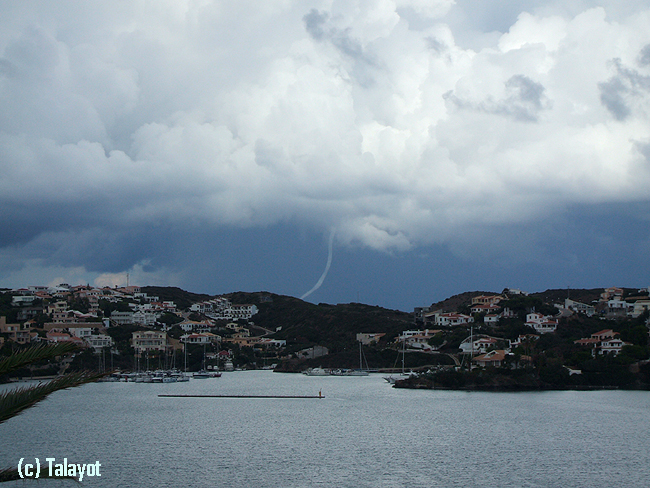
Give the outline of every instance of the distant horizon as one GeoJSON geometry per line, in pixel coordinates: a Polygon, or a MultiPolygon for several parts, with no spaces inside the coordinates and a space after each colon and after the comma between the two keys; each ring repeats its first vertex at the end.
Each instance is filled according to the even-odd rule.
{"type": "MultiPolygon", "coordinates": [[[[596,290],[603,290],[614,287],[626,290],[649,290],[650,287],[635,287],[614,285],[601,287],[559,288],[550,287],[543,290],[533,291],[512,287],[504,287],[499,290],[477,289],[469,289],[450,295],[414,306],[409,309],[404,309],[389,307],[376,303],[370,303],[354,300],[342,302],[327,302],[323,301],[317,302],[302,299],[298,297],[268,290],[256,290],[250,291],[240,290],[230,291],[219,293],[211,293],[196,291],[173,285],[151,285],[153,284],[142,285],[130,283],[128,286],[135,286],[141,288],[151,287],[168,288],[177,288],[184,292],[190,293],[198,295],[219,296],[239,293],[254,294],[259,293],[261,294],[266,293],[281,296],[285,296],[312,303],[317,305],[321,303],[331,305],[339,305],[356,303],[369,306],[377,306],[387,309],[411,313],[415,307],[426,307],[466,293],[485,293],[500,294],[506,289],[515,289],[530,295],[534,294],[538,294],[550,291],[566,291],[570,294],[571,290],[583,290],[587,291],[596,290]]],[[[45,286],[49,288],[58,286],[56,285],[42,285],[31,284],[12,288],[1,287],[0,290],[11,291],[19,289],[29,289],[29,287],[38,287],[45,286]]],[[[101,288],[106,287],[113,288],[121,288],[128,285],[105,285],[97,288],[101,288]]],[[[94,286],[86,283],[80,283],[76,285],[68,284],[70,287],[85,286],[94,286]]]]}

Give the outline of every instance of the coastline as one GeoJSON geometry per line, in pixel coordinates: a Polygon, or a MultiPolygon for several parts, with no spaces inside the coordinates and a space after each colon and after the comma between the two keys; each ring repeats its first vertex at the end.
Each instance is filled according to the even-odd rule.
{"type": "Polygon", "coordinates": [[[640,382],[635,382],[627,384],[579,384],[575,383],[555,384],[542,381],[532,375],[519,378],[514,378],[497,374],[479,376],[473,373],[460,373],[456,372],[453,377],[440,375],[429,375],[415,376],[395,382],[394,388],[405,389],[451,390],[462,391],[501,392],[561,391],[596,391],[607,390],[650,391],[650,385],[640,382]]]}

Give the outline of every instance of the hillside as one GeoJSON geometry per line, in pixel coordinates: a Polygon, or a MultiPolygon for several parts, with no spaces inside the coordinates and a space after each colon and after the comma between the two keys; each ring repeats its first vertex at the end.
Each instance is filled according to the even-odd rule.
{"type": "MultiPolygon", "coordinates": [[[[602,288],[586,289],[550,289],[539,292],[533,292],[529,294],[530,297],[539,298],[545,304],[563,303],[566,297],[576,301],[587,304],[591,304],[594,300],[598,300],[603,290],[602,288]]],[[[431,305],[431,310],[436,310],[455,311],[464,306],[470,305],[473,297],[483,295],[494,295],[501,294],[501,292],[489,291],[472,291],[458,294],[438,302],[431,305]]],[[[625,288],[626,295],[637,291],[638,290],[625,288]]]]}
{"type": "Polygon", "coordinates": [[[307,346],[314,344],[325,345],[333,354],[356,348],[356,333],[367,332],[384,332],[389,340],[397,336],[399,332],[412,326],[412,315],[404,312],[385,309],[377,306],[372,306],[356,303],[332,305],[326,304],[314,304],[292,297],[263,292],[251,293],[238,292],[226,295],[235,303],[248,303],[257,305],[259,312],[252,319],[256,325],[274,331],[280,328],[272,337],[287,340],[288,343],[307,346]]]}
{"type": "Polygon", "coordinates": [[[159,297],[161,301],[173,301],[179,309],[183,310],[190,307],[194,303],[211,298],[210,295],[202,294],[198,294],[186,291],[176,287],[147,286],[141,287],[141,291],[150,295],[159,297]]]}
{"type": "Polygon", "coordinates": [[[591,304],[594,300],[598,300],[603,290],[602,288],[588,289],[568,289],[551,289],[541,292],[531,293],[530,295],[541,299],[545,303],[550,304],[559,303],[563,303],[566,298],[585,304],[591,304]]]}
{"type": "Polygon", "coordinates": [[[482,295],[494,295],[498,294],[497,292],[487,291],[473,291],[469,292],[464,292],[453,296],[439,302],[431,304],[431,310],[456,311],[462,307],[471,305],[472,299],[474,297],[482,295]]]}

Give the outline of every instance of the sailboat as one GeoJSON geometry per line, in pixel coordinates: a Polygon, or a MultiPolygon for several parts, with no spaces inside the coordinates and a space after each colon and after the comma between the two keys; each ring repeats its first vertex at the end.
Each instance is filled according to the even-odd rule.
{"type": "MultiPolygon", "coordinates": [[[[403,346],[402,349],[401,353],[402,359],[402,370],[399,378],[392,375],[383,378],[388,382],[388,383],[393,384],[399,379],[404,379],[410,376],[405,373],[405,342],[406,338],[404,337],[402,341],[403,346]]],[[[396,358],[396,363],[399,358],[399,354],[397,360],[396,358]]]]}
{"type": "Polygon", "coordinates": [[[363,368],[363,361],[364,357],[363,353],[362,344],[359,340],[359,350],[360,364],[358,370],[350,370],[343,373],[344,376],[368,376],[369,374],[367,366],[367,360],[366,363],[366,369],[363,368]]]}
{"type": "Polygon", "coordinates": [[[177,378],[177,382],[186,382],[190,381],[190,377],[187,373],[187,337],[186,337],[183,348],[184,350],[184,372],[180,375],[177,378]]]}
{"type": "Polygon", "coordinates": [[[206,347],[204,343],[203,357],[202,368],[200,371],[193,373],[193,378],[196,379],[203,379],[210,378],[210,375],[205,368],[205,356],[206,352],[205,351],[206,347]]]}

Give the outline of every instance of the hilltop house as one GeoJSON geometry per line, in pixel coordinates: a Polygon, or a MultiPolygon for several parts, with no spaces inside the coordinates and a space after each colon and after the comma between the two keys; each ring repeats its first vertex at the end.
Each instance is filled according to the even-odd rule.
{"type": "Polygon", "coordinates": [[[615,356],[619,354],[624,346],[633,344],[625,342],[620,339],[616,338],[611,338],[605,340],[601,342],[600,347],[600,354],[607,354],[611,353],[615,356]]]}
{"type": "Polygon", "coordinates": [[[615,297],[614,299],[607,301],[607,315],[611,317],[618,317],[618,316],[631,314],[634,310],[634,304],[621,299],[620,297],[615,297]]]}
{"type": "Polygon", "coordinates": [[[476,336],[471,336],[462,341],[459,347],[463,354],[469,354],[473,353],[478,354],[482,354],[487,352],[491,349],[497,349],[499,342],[503,342],[505,340],[483,335],[474,335],[476,336]]]}
{"type": "Polygon", "coordinates": [[[474,317],[463,314],[453,312],[451,313],[442,313],[438,314],[435,318],[435,324],[438,326],[443,326],[450,327],[452,326],[469,324],[474,322],[474,317]]]}
{"type": "Polygon", "coordinates": [[[70,342],[76,343],[81,346],[85,346],[85,342],[80,338],[64,332],[61,330],[54,329],[47,332],[46,335],[47,341],[51,343],[70,342]]]}
{"type": "Polygon", "coordinates": [[[110,319],[115,325],[120,326],[125,325],[129,325],[134,323],[134,312],[130,311],[113,311],[110,316],[110,319]]]}
{"type": "Polygon", "coordinates": [[[184,320],[177,325],[186,332],[209,332],[214,326],[212,322],[208,321],[198,321],[184,320]]]}
{"type": "Polygon", "coordinates": [[[501,308],[497,305],[493,304],[484,304],[480,303],[478,304],[473,304],[470,309],[471,313],[478,313],[493,314],[501,308]]]}
{"type": "Polygon", "coordinates": [[[643,299],[635,301],[634,303],[634,307],[632,313],[631,311],[631,316],[635,318],[638,317],[648,310],[650,310],[650,300],[643,299]]]}
{"type": "Polygon", "coordinates": [[[220,336],[213,334],[209,332],[203,333],[195,333],[185,334],[180,337],[180,341],[183,343],[194,344],[208,344],[218,342],[222,339],[220,336]]]}
{"type": "Polygon", "coordinates": [[[163,331],[151,330],[145,330],[141,331],[132,332],[132,345],[138,355],[143,352],[156,351],[166,351],[169,347],[167,337],[167,333],[163,331]]]}
{"type": "Polygon", "coordinates": [[[356,333],[356,340],[364,345],[377,344],[381,338],[387,334],[384,333],[356,333]]]}
{"type": "Polygon", "coordinates": [[[594,306],[581,303],[567,298],[564,302],[564,308],[570,310],[575,311],[573,312],[584,314],[590,317],[594,315],[596,311],[594,306]]]}
{"type": "Polygon", "coordinates": [[[0,319],[0,333],[7,334],[9,340],[18,343],[23,344],[27,343],[31,341],[31,337],[29,328],[25,325],[17,324],[6,324],[6,317],[2,316],[0,319]]]}
{"type": "Polygon", "coordinates": [[[438,330],[432,330],[426,329],[423,331],[419,331],[420,333],[410,335],[404,338],[405,342],[405,345],[412,349],[420,350],[425,352],[429,352],[433,350],[436,350],[440,347],[429,344],[429,340],[438,333],[442,331],[438,330]]]}
{"type": "Polygon", "coordinates": [[[600,302],[607,302],[615,298],[622,299],[624,291],[622,288],[616,287],[605,288],[601,295],[600,302]]]}
{"type": "Polygon", "coordinates": [[[475,357],[473,360],[478,366],[483,367],[499,367],[503,365],[506,355],[506,350],[493,350],[486,353],[475,357]]]}
{"type": "Polygon", "coordinates": [[[232,304],[230,300],[224,297],[216,297],[210,300],[191,304],[190,311],[203,314],[212,319],[217,320],[228,320],[249,319],[258,312],[256,305],[250,304],[232,304]]]}
{"type": "Polygon", "coordinates": [[[590,338],[584,338],[574,341],[575,344],[591,348],[594,357],[597,351],[600,354],[607,354],[611,353],[615,356],[619,354],[624,346],[632,344],[623,341],[616,337],[620,334],[610,329],[605,329],[592,334],[590,338]]]}
{"type": "Polygon", "coordinates": [[[472,306],[480,304],[487,305],[495,305],[506,298],[502,295],[480,295],[472,298],[472,303],[471,301],[472,306]]]}
{"type": "MultiPolygon", "coordinates": [[[[501,367],[506,365],[506,360],[509,358],[514,361],[518,357],[510,353],[506,350],[493,350],[482,355],[474,357],[472,361],[480,367],[501,367]]],[[[518,363],[510,362],[510,368],[517,368],[523,366],[524,363],[530,363],[532,359],[530,356],[524,355],[519,357],[518,363]]]]}
{"type": "Polygon", "coordinates": [[[533,312],[526,315],[526,325],[531,327],[535,329],[535,331],[541,334],[549,333],[553,332],[557,329],[558,321],[549,317],[536,312],[533,312]]]}
{"type": "Polygon", "coordinates": [[[530,334],[519,335],[516,340],[510,342],[510,348],[514,348],[520,346],[526,346],[539,339],[540,335],[530,334]]]}
{"type": "Polygon", "coordinates": [[[96,352],[100,352],[102,348],[109,347],[113,347],[114,343],[112,338],[110,336],[103,334],[93,334],[82,339],[96,352]]]}

